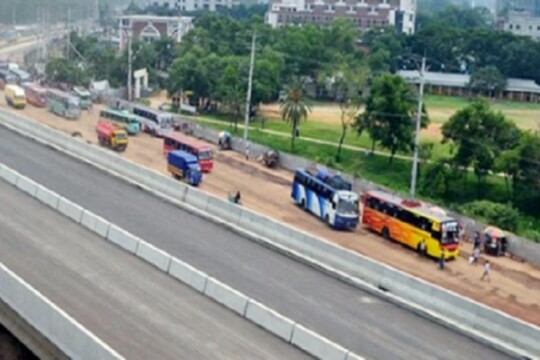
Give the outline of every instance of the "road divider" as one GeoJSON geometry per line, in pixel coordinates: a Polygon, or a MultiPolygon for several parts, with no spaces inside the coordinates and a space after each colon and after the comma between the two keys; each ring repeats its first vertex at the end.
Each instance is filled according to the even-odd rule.
{"type": "Polygon", "coordinates": [[[250,299],[247,305],[245,317],[265,329],[275,334],[275,335],[288,342],[292,341],[293,330],[295,326],[294,322],[262,304],[254,300],[250,299]]]}
{"type": "Polygon", "coordinates": [[[347,358],[348,352],[346,349],[334,343],[330,342],[326,339],[306,328],[297,324],[294,328],[291,343],[320,359],[337,360],[343,360],[347,358]]]}
{"type": "Polygon", "coordinates": [[[132,235],[115,225],[111,224],[109,228],[109,233],[108,231],[107,239],[123,249],[128,251],[133,254],[136,254],[139,243],[139,239],[132,235]]]}
{"type": "Polygon", "coordinates": [[[171,260],[171,256],[165,252],[148,243],[143,241],[139,241],[139,245],[136,252],[136,256],[141,258],[164,272],[168,273],[171,260]]]}
{"type": "Polygon", "coordinates": [[[155,171],[136,164],[113,153],[17,115],[1,116],[4,111],[0,109],[0,122],[15,131],[63,151],[76,158],[137,186],[192,213],[222,225],[250,239],[312,266],[342,280],[430,319],[507,353],[513,356],[540,357],[540,328],[487,306],[452,292],[318,237],[261,215],[256,212],[236,205],[166,177],[155,171]],[[506,331],[500,332],[500,327],[506,331]]]}
{"type": "Polygon", "coordinates": [[[16,187],[26,193],[35,198],[37,190],[37,185],[33,182],[24,177],[18,177],[16,183],[16,187]]]}
{"type": "MultiPolygon", "coordinates": [[[[298,324],[286,317],[188,264],[176,258],[104,219],[40,185],[0,163],[0,173],[2,179],[10,179],[14,181],[6,181],[25,193],[35,198],[104,239],[153,266],[260,327],[290,344],[296,346],[315,358],[326,360],[346,360],[354,354],[354,359],[363,359],[362,357],[349,351],[318,334],[298,324]],[[28,193],[16,184],[21,180],[27,183],[26,188],[34,188],[38,191],[28,193]],[[46,202],[38,198],[41,189],[41,196],[46,202]],[[50,206],[56,202],[56,207],[50,206]]],[[[9,304],[8,300],[15,298],[14,303],[22,305],[23,311],[19,312],[25,319],[30,318],[32,325],[46,322],[46,326],[34,326],[70,357],[74,359],[95,359],[99,360],[122,359],[119,355],[73,320],[68,324],[62,317],[63,311],[57,308],[59,312],[53,313],[39,306],[35,299],[21,294],[21,289],[3,285],[10,279],[4,281],[2,264],[0,264],[0,296],[9,304]]]]}
{"type": "Polygon", "coordinates": [[[59,200],[57,210],[61,213],[75,221],[75,222],[80,223],[82,219],[82,216],[84,209],[80,206],[60,196],[59,200]]]}
{"type": "Polygon", "coordinates": [[[188,285],[199,292],[204,293],[207,283],[208,275],[201,271],[195,268],[190,265],[176,259],[172,257],[171,262],[169,269],[169,274],[173,277],[182,282],[188,285]]]}

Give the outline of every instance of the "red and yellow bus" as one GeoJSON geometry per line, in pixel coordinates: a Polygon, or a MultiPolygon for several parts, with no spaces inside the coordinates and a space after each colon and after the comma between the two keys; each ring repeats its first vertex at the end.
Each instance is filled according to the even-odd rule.
{"type": "Polygon", "coordinates": [[[43,108],[46,106],[46,100],[47,90],[37,84],[33,83],[26,83],[22,86],[25,90],[28,103],[36,107],[43,108]]]}
{"type": "Polygon", "coordinates": [[[175,133],[164,136],[164,144],[163,153],[164,157],[167,157],[169,151],[178,150],[182,150],[190,153],[196,156],[202,171],[205,172],[210,172],[213,167],[213,152],[210,145],[203,143],[181,134],[175,133]]]}
{"type": "Polygon", "coordinates": [[[380,234],[384,237],[403,244],[416,250],[420,253],[433,257],[439,258],[444,248],[445,259],[456,259],[459,254],[459,226],[456,220],[417,201],[411,201],[380,191],[368,191],[363,194],[362,199],[363,210],[362,215],[362,223],[368,228],[380,234]]]}

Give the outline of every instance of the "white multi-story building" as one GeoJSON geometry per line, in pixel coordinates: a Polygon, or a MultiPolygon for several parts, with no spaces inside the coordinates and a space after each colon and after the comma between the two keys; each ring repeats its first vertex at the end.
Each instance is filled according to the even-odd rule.
{"type": "Polygon", "coordinates": [[[221,6],[226,7],[230,7],[240,4],[240,0],[169,0],[163,1],[153,1],[159,4],[163,5],[183,11],[194,11],[203,10],[214,11],[221,6]]]}
{"type": "Polygon", "coordinates": [[[534,16],[529,12],[510,12],[507,18],[502,25],[503,29],[517,35],[529,36],[535,40],[540,40],[540,17],[534,16]]]}
{"type": "Polygon", "coordinates": [[[361,29],[368,29],[377,26],[395,26],[399,31],[410,34],[414,33],[416,13],[417,0],[270,0],[269,9],[266,15],[266,22],[274,27],[290,24],[302,25],[308,23],[313,23],[323,25],[331,23],[335,17],[346,17],[352,19],[361,29]]]}

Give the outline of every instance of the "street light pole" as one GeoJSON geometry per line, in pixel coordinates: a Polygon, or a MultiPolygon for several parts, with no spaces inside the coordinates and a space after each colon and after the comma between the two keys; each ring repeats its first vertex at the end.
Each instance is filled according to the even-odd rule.
{"type": "Polygon", "coordinates": [[[421,123],[422,117],[424,86],[424,76],[425,72],[426,60],[425,55],[422,59],[422,62],[420,72],[420,79],[419,94],[417,114],[416,123],[416,130],[414,144],[414,154],[412,172],[411,182],[410,189],[410,195],[413,200],[415,197],[418,167],[419,145],[421,123]]]}
{"type": "Polygon", "coordinates": [[[128,38],[128,77],[127,81],[128,93],[128,101],[132,101],[132,43],[131,38],[130,29],[126,29],[126,33],[128,38]]]}
{"type": "Polygon", "coordinates": [[[254,68],[255,50],[256,35],[255,30],[252,35],[251,53],[250,62],[249,76],[248,83],[248,88],[246,100],[246,109],[245,116],[244,129],[243,140],[246,152],[247,157],[248,145],[247,141],[248,137],[248,132],[250,113],[250,108],[252,89],[252,81],[254,68]]]}

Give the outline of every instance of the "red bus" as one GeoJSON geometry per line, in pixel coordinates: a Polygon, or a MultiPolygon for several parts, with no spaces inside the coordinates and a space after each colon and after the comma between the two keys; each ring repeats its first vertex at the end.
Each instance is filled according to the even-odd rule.
{"type": "Polygon", "coordinates": [[[26,83],[22,86],[25,90],[28,104],[29,103],[36,107],[42,108],[46,106],[46,98],[47,90],[37,84],[33,83],[26,83]]]}
{"type": "Polygon", "coordinates": [[[182,150],[190,153],[196,156],[202,171],[205,172],[210,172],[213,167],[213,152],[211,146],[181,134],[175,133],[164,136],[164,143],[163,154],[166,158],[169,151],[178,150],[182,150]]]}

